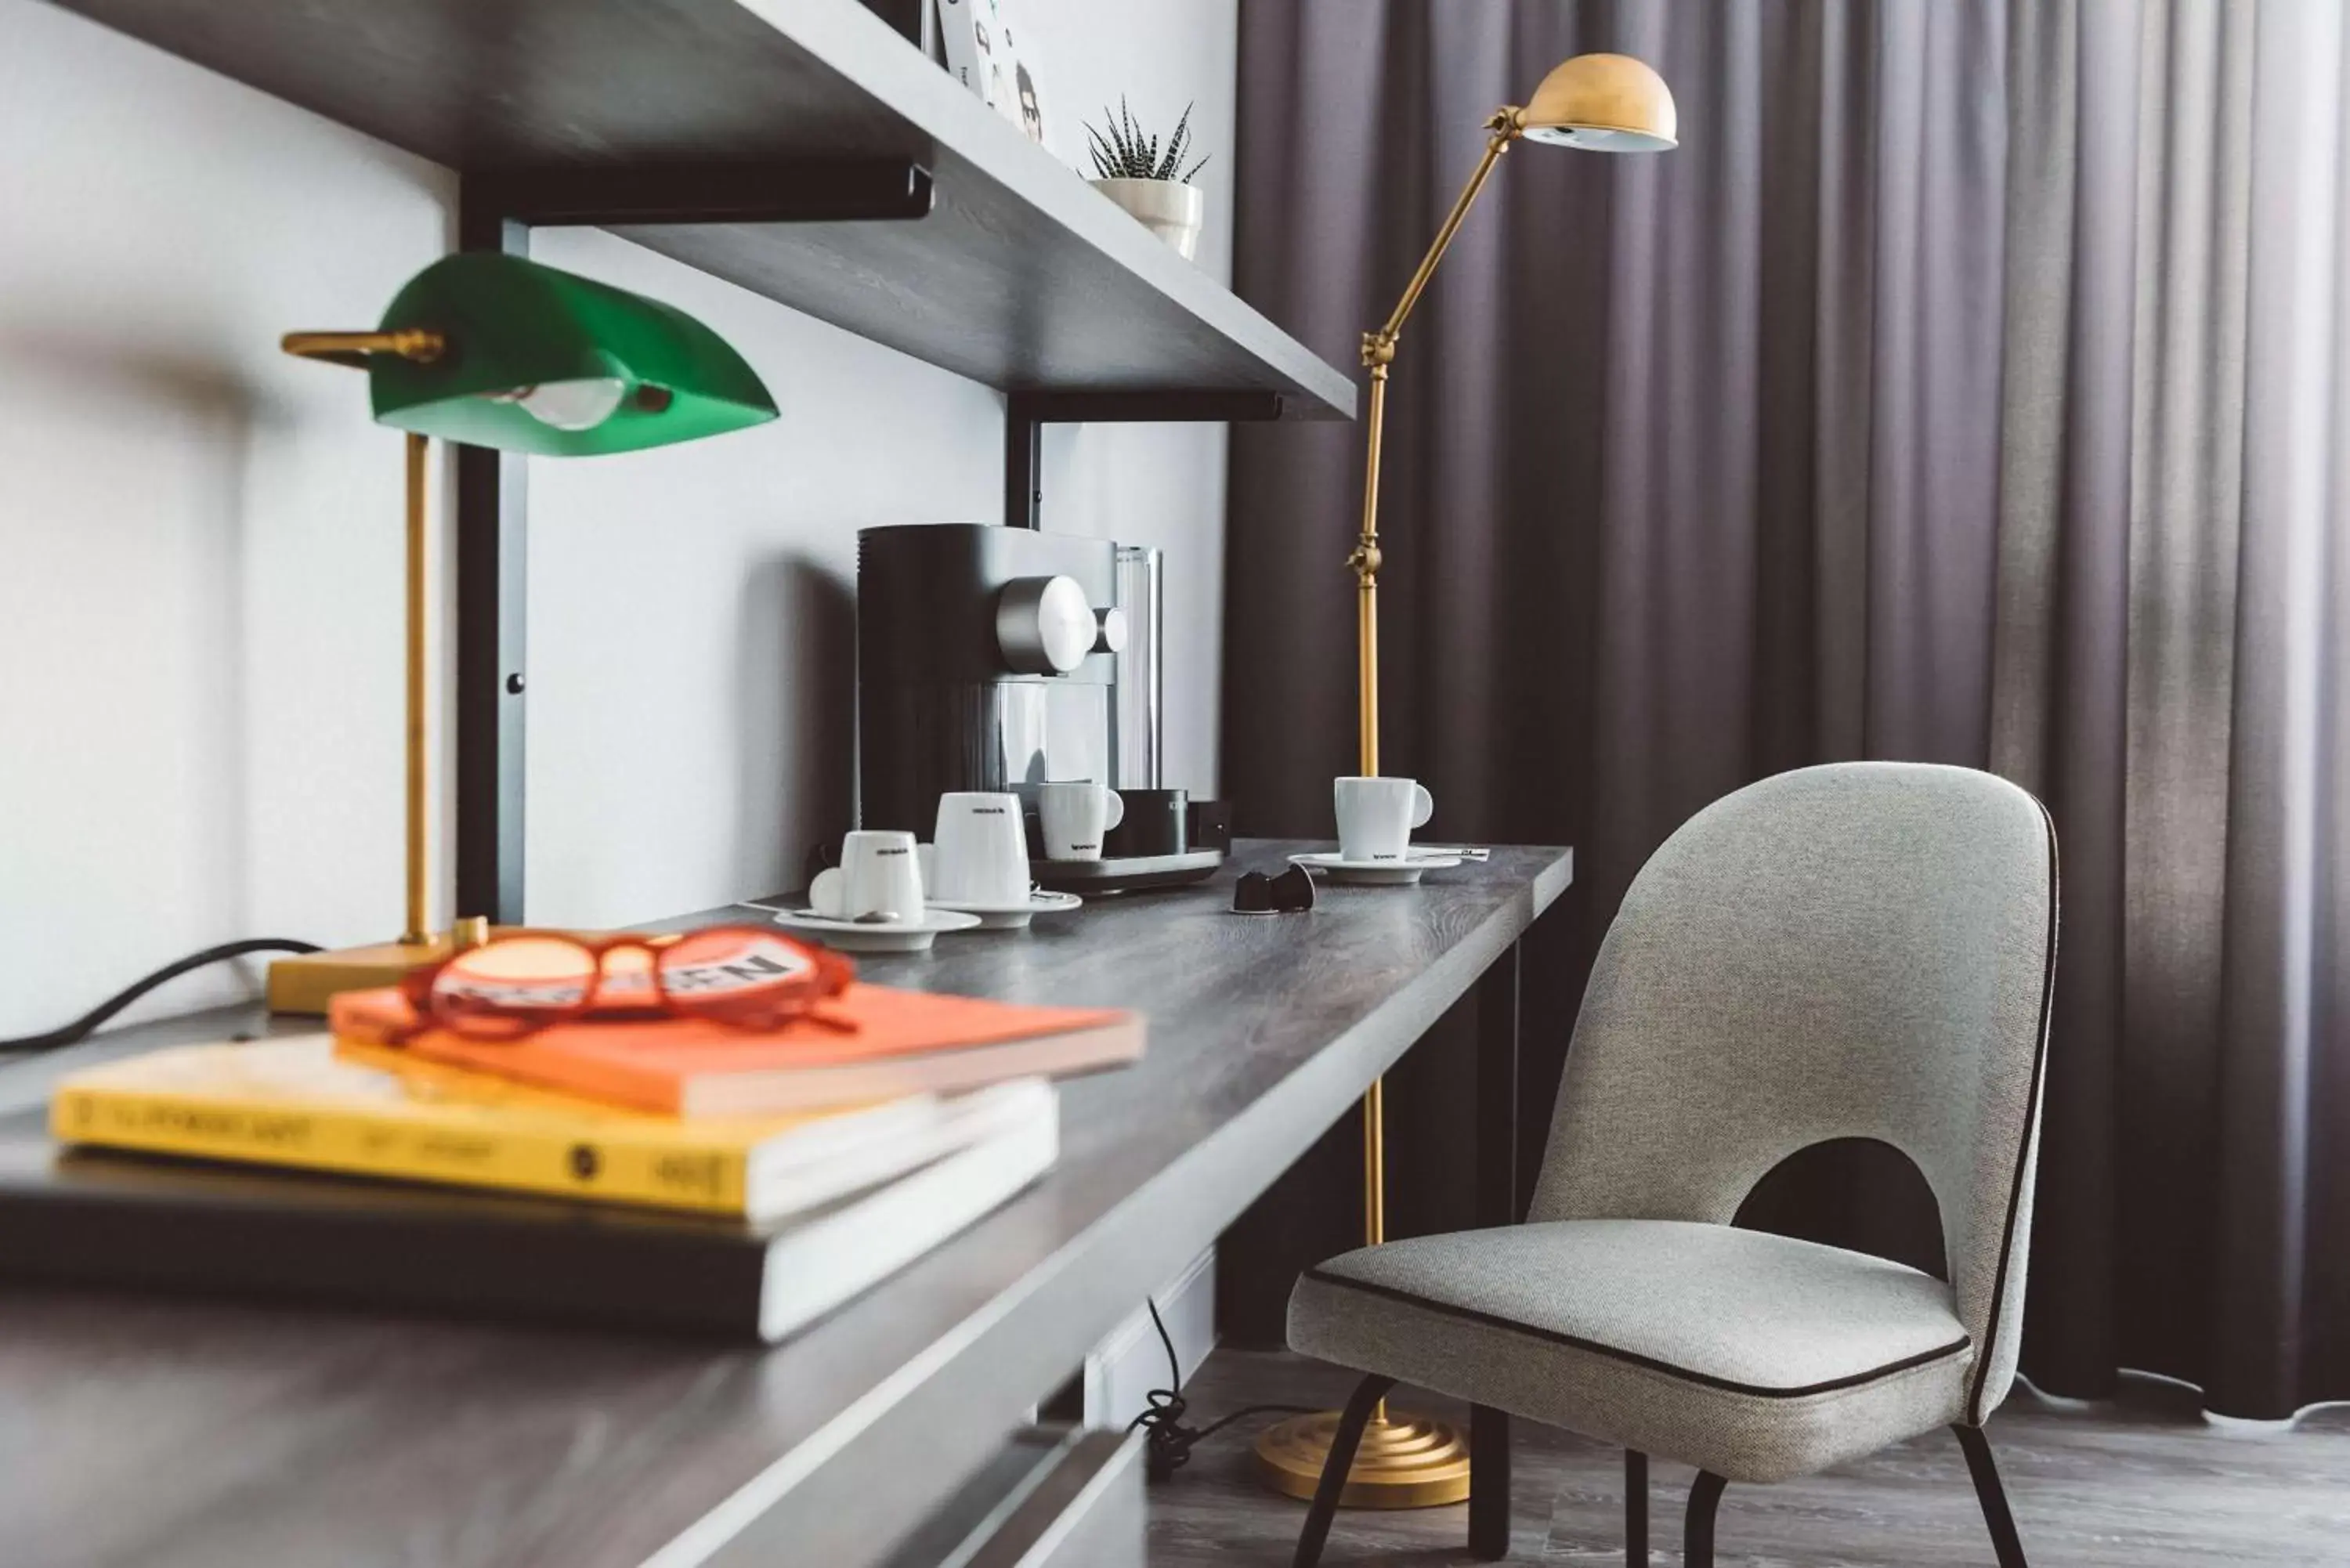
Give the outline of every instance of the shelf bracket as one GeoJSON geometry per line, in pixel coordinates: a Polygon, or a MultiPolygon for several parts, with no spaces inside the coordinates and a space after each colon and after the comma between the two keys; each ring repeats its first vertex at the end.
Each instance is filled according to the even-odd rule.
{"type": "Polygon", "coordinates": [[[1004,524],[1035,530],[1042,527],[1041,458],[1043,424],[1069,422],[1221,422],[1272,421],[1284,417],[1282,394],[1261,390],[1012,391],[1005,394],[1004,524]]]}
{"type": "MultiPolygon", "coordinates": [[[[456,468],[454,525],[456,647],[454,680],[455,810],[453,845],[458,916],[486,915],[498,924],[521,924],[524,860],[525,670],[526,649],[526,461],[522,455],[453,442],[456,468]]],[[[528,227],[510,218],[469,179],[460,186],[459,248],[525,255],[529,248],[528,227]]]]}
{"type": "MultiPolygon", "coordinates": [[[[525,780],[527,575],[526,461],[519,456],[458,444],[455,503],[455,860],[457,912],[519,925],[525,919],[525,780]]],[[[460,187],[458,247],[526,256],[534,227],[791,223],[918,220],[931,213],[935,192],[930,171],[909,160],[848,160],[756,164],[528,168],[466,173],[460,187]]]]}

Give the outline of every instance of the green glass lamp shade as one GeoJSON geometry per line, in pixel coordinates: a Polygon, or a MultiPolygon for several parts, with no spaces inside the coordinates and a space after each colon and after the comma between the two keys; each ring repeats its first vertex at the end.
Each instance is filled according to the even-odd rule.
{"type": "Polygon", "coordinates": [[[369,358],[374,417],[382,423],[453,441],[538,455],[591,455],[639,450],[723,433],[777,418],[774,400],[747,363],[709,327],[665,304],[515,256],[472,252],[448,256],[418,274],[393,300],[381,321],[385,332],[422,331],[442,339],[440,353],[423,360],[380,353],[369,358]]]}

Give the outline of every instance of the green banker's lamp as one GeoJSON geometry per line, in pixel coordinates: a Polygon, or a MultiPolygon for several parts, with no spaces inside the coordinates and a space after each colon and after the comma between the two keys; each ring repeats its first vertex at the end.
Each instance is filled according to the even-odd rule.
{"type": "Polygon", "coordinates": [[[775,419],[776,406],[753,369],[723,339],[693,317],[656,301],[503,253],[452,254],[425,269],[399,292],[375,332],[292,332],[282,340],[286,352],[366,369],[376,421],[406,431],[406,925],[397,942],[278,961],[270,967],[268,995],[274,1012],[324,1012],[328,997],[343,990],[393,983],[405,970],[445,953],[460,929],[475,939],[486,922],[461,919],[448,935],[435,935],[430,919],[428,867],[426,461],[430,437],[530,455],[584,456],[628,452],[719,434],[775,419]]]}

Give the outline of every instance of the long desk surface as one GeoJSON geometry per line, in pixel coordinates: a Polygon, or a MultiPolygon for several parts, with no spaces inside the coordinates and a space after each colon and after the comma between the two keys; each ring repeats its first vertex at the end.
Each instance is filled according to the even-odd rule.
{"type": "MultiPolygon", "coordinates": [[[[235,1568],[334,1563],[339,1568],[542,1564],[565,1568],[869,1563],[967,1477],[1143,1298],[1203,1249],[1511,947],[1570,881],[1570,851],[1513,846],[1404,889],[1326,888],[1313,916],[1231,916],[1231,881],[1303,846],[1252,840],[1213,881],[1189,890],[1091,901],[1078,918],[1039,923],[1030,935],[944,938],[931,954],[861,961],[878,981],[1022,1001],[1134,1008],[1149,1018],[1149,1050],[1139,1065],[1065,1085],[1063,1158],[1046,1179],[962,1235],[781,1346],[769,1349],[558,1330],[32,1287],[0,1287],[0,1556],[12,1564],[235,1568]]],[[[0,1108],[38,1097],[57,1073],[99,1055],[265,1025],[256,1011],[233,1009],[120,1033],[48,1060],[0,1072],[0,1108]]]]}

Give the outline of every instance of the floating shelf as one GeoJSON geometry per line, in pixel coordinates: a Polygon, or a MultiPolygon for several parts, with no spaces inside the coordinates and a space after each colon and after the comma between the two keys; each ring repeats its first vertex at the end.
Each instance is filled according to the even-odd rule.
{"type": "Polygon", "coordinates": [[[1355,383],[1169,248],[972,95],[857,0],[60,0],[69,9],[466,175],[644,176],[665,169],[912,162],[930,171],[936,202],[920,219],[610,227],[636,242],[888,347],[1006,391],[1045,393],[1250,393],[1277,396],[1284,418],[1352,418],[1355,383]]]}

